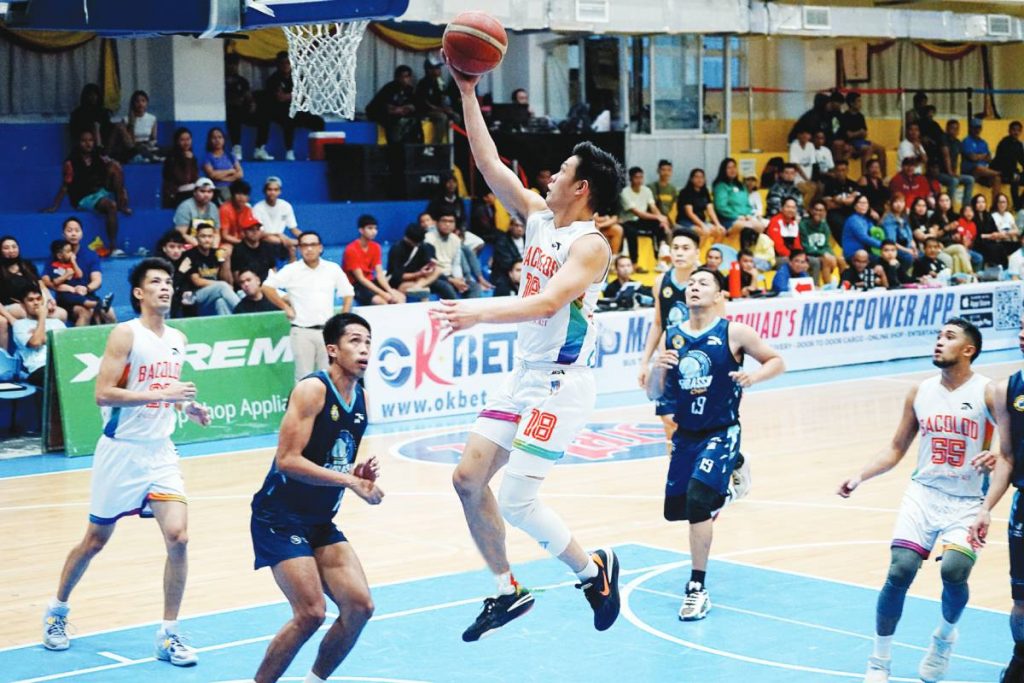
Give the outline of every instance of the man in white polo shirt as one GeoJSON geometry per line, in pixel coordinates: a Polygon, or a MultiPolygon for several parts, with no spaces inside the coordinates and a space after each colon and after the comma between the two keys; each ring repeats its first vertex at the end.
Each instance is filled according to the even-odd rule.
{"type": "Polygon", "coordinates": [[[354,289],[338,264],[320,259],[324,248],[319,234],[314,231],[306,231],[299,237],[298,244],[302,259],[288,264],[275,273],[271,273],[263,285],[263,292],[275,305],[284,310],[291,323],[290,339],[294,358],[296,382],[316,370],[327,369],[329,361],[322,336],[323,325],[334,313],[336,296],[343,297],[343,313],[351,309],[354,289]],[[286,302],[277,289],[285,290],[289,296],[286,302]]]}

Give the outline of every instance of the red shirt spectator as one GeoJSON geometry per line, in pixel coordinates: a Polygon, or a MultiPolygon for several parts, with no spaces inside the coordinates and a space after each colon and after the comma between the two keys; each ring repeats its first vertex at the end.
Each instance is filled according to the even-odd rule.
{"type": "Polygon", "coordinates": [[[234,206],[232,202],[226,202],[220,206],[221,238],[228,237],[227,241],[234,243],[241,241],[243,231],[246,227],[259,224],[259,221],[254,217],[251,207],[247,205],[239,209],[234,206]]]}
{"type": "Polygon", "coordinates": [[[362,271],[363,275],[370,280],[375,280],[377,266],[382,265],[382,251],[379,243],[372,241],[368,241],[365,250],[360,243],[360,239],[356,239],[347,245],[343,255],[342,268],[353,284],[357,283],[352,272],[357,269],[362,271]]]}
{"type": "Polygon", "coordinates": [[[913,171],[913,166],[915,162],[912,157],[904,160],[901,171],[891,179],[889,186],[890,195],[900,192],[905,196],[907,205],[911,206],[916,198],[920,197],[929,200],[932,196],[932,190],[927,179],[923,176],[913,171]]]}
{"type": "Polygon", "coordinates": [[[770,219],[766,233],[772,240],[774,244],[776,256],[788,258],[792,249],[804,250],[799,235],[799,218],[796,203],[792,198],[787,197],[783,202],[780,212],[770,219]]]}

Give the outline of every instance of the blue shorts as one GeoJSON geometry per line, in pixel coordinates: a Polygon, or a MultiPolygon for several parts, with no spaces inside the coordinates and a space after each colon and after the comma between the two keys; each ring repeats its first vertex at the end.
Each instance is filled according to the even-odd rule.
{"type": "Polygon", "coordinates": [[[850,142],[851,146],[856,150],[860,150],[871,145],[873,143],[869,140],[865,139],[855,139],[850,142]]]}
{"type": "Polygon", "coordinates": [[[725,495],[729,485],[731,476],[740,452],[740,428],[738,424],[719,429],[695,433],[677,429],[673,436],[671,457],[666,484],[665,494],[666,498],[685,496],[691,479],[699,481],[720,494],[725,495]]]}
{"type": "Polygon", "coordinates": [[[1019,489],[1015,492],[1012,502],[1008,527],[1008,540],[1009,550],[1011,591],[1013,600],[1024,600],[1024,508],[1021,504],[1021,490],[1019,489]]]}
{"type": "Polygon", "coordinates": [[[265,567],[272,567],[282,561],[298,557],[314,557],[314,549],[347,541],[343,533],[331,522],[323,524],[307,525],[290,522],[277,523],[259,520],[253,515],[250,526],[255,558],[254,569],[265,567]]]}
{"type": "Polygon", "coordinates": [[[83,198],[78,202],[77,208],[84,210],[95,210],[98,203],[105,199],[112,199],[113,195],[111,192],[105,189],[101,189],[83,198]]]}

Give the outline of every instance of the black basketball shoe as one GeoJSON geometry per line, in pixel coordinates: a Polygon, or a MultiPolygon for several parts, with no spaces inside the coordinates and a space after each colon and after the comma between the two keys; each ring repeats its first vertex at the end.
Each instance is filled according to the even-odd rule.
{"type": "Polygon", "coordinates": [[[584,583],[576,584],[577,588],[583,589],[585,597],[594,611],[594,626],[599,631],[604,631],[611,627],[618,617],[620,609],[620,603],[618,585],[619,568],[617,558],[612,548],[596,550],[592,556],[598,567],[598,575],[584,583]]]}
{"type": "Polygon", "coordinates": [[[482,611],[471,626],[463,632],[462,639],[466,642],[473,642],[478,640],[515,619],[527,613],[534,606],[534,597],[527,588],[516,585],[516,593],[485,598],[482,611]]]}

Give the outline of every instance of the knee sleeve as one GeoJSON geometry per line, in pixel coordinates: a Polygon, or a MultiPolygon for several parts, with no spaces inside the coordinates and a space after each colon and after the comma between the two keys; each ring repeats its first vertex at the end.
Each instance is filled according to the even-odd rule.
{"type": "Polygon", "coordinates": [[[702,482],[694,479],[688,485],[686,497],[686,515],[691,524],[700,523],[711,519],[712,513],[721,507],[725,498],[719,493],[702,482]]]}
{"type": "Polygon", "coordinates": [[[906,548],[894,547],[891,551],[891,561],[887,576],[886,583],[903,590],[909,588],[922,562],[922,557],[914,551],[906,548]]]}
{"type": "Polygon", "coordinates": [[[543,480],[511,472],[506,471],[498,496],[499,509],[507,522],[529,534],[544,548],[554,555],[559,555],[570,545],[571,533],[563,521],[549,508],[539,501],[537,494],[543,480]]]}
{"type": "Polygon", "coordinates": [[[664,518],[668,521],[683,521],[687,520],[687,497],[684,493],[683,495],[669,496],[665,497],[663,510],[664,518]]]}

